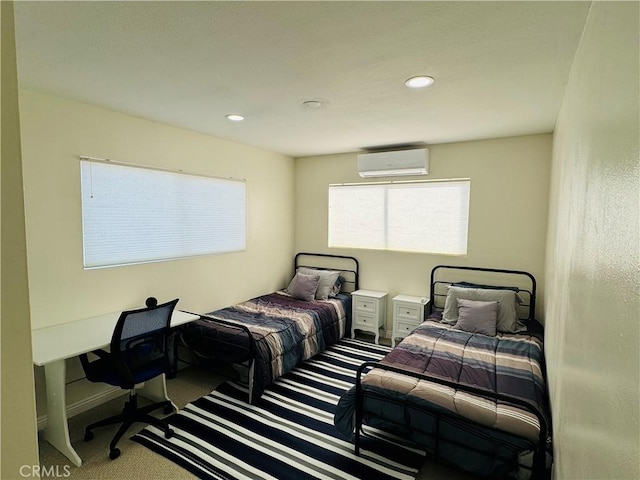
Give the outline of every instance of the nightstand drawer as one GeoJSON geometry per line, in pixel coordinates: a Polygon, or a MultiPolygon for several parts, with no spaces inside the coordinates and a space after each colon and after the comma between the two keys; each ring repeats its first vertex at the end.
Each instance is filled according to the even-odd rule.
{"type": "Polygon", "coordinates": [[[355,308],[356,312],[360,312],[367,313],[374,315],[376,314],[377,310],[378,301],[375,299],[359,298],[355,298],[355,308]]]}
{"type": "Polygon", "coordinates": [[[357,312],[354,319],[354,325],[359,326],[371,328],[378,328],[378,320],[376,316],[357,312]]]}
{"type": "Polygon", "coordinates": [[[421,306],[413,304],[397,303],[395,307],[396,309],[395,314],[396,318],[401,319],[415,320],[416,322],[421,321],[421,316],[424,310],[421,306]]]}
{"type": "Polygon", "coordinates": [[[396,333],[400,336],[405,336],[407,335],[417,327],[421,323],[417,322],[403,321],[398,321],[397,324],[397,329],[395,333],[396,333]]]}

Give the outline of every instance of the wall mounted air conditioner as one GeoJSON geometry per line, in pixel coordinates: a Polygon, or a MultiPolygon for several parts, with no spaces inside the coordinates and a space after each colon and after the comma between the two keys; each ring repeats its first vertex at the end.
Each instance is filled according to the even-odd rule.
{"type": "Polygon", "coordinates": [[[357,158],[358,172],[361,177],[405,176],[412,175],[425,175],[429,173],[429,152],[427,148],[415,149],[377,152],[358,154],[357,158]]]}

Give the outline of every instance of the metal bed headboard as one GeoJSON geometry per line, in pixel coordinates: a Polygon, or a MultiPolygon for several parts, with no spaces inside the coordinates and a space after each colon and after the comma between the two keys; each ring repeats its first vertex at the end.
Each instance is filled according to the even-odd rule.
{"type": "Polygon", "coordinates": [[[313,268],[323,270],[332,270],[339,271],[344,280],[341,291],[347,293],[354,291],[359,289],[359,265],[358,261],[355,257],[320,253],[300,252],[294,256],[294,275],[298,267],[302,267],[313,268]]]}
{"type": "Polygon", "coordinates": [[[503,286],[510,288],[516,288],[523,301],[518,307],[518,316],[520,321],[527,322],[535,319],[536,294],[536,280],[533,275],[525,271],[479,267],[474,267],[447,265],[439,265],[432,268],[430,280],[430,302],[431,308],[443,308],[448,286],[452,284],[465,281],[493,287],[503,286]]]}

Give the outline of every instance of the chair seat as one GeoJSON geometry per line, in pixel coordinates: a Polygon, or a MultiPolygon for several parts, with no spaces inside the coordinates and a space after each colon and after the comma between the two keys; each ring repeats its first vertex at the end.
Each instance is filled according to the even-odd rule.
{"type": "Polygon", "coordinates": [[[85,371],[88,380],[95,382],[102,382],[125,389],[131,389],[135,385],[144,382],[160,375],[166,371],[166,367],[164,359],[160,359],[152,363],[146,364],[143,370],[136,371],[132,371],[133,379],[133,384],[128,384],[126,380],[122,378],[109,357],[105,357],[89,363],[85,371]]]}

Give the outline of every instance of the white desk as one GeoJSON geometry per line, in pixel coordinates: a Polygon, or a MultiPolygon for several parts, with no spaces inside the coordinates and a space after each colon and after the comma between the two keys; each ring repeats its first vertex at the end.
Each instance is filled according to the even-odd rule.
{"type": "MultiPolygon", "coordinates": [[[[66,365],[65,360],[109,345],[116,324],[121,312],[115,312],[32,331],[32,351],[34,364],[44,367],[46,383],[48,421],[44,434],[47,441],[65,455],[77,466],[82,466],[82,460],[70,443],[66,407],[66,365]]],[[[167,395],[165,377],[163,375],[146,382],[140,391],[142,395],[154,401],[170,400],[167,395]]],[[[174,309],[170,326],[175,327],[196,320],[199,316],[174,309]]],[[[174,410],[178,409],[173,404],[174,410]]]]}

